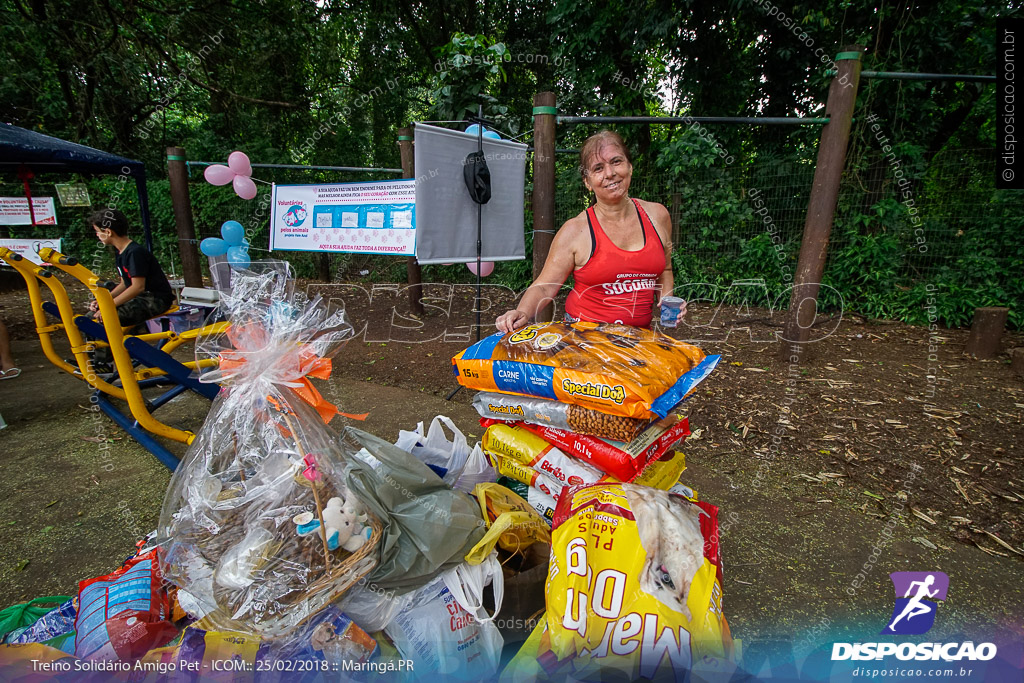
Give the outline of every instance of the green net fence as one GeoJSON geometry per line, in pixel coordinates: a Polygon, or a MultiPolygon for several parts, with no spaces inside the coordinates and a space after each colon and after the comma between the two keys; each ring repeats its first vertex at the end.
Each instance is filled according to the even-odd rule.
{"type": "MultiPolygon", "coordinates": [[[[921,324],[934,320],[948,326],[967,326],[977,306],[1008,306],[1010,327],[1024,328],[1024,195],[994,188],[996,155],[993,149],[952,149],[929,155],[884,156],[877,147],[853,146],[849,154],[832,231],[821,296],[823,309],[921,324]]],[[[630,195],[663,203],[673,216],[677,294],[688,299],[787,308],[814,173],[816,128],[799,131],[780,130],[760,139],[733,139],[728,146],[737,151],[732,162],[720,160],[679,170],[649,165],[635,169],[630,195]],[[798,153],[766,152],[796,138],[801,140],[798,153]]],[[[251,201],[240,200],[228,187],[213,187],[203,180],[201,166],[190,168],[190,191],[198,240],[217,235],[224,220],[238,220],[247,230],[253,258],[267,257],[271,183],[323,183],[398,178],[398,173],[337,172],[288,169],[255,169],[259,196],[251,201]]],[[[57,196],[52,183],[81,181],[88,185],[92,207],[57,207],[57,226],[0,226],[0,237],[62,237],[64,251],[112,275],[113,258],[99,246],[84,220],[93,210],[113,204],[126,212],[133,226],[140,226],[134,183],[111,177],[89,178],[47,175],[32,181],[35,196],[57,196]]],[[[406,259],[386,256],[276,252],[273,257],[289,260],[300,277],[336,281],[367,278],[377,281],[404,282],[406,259]]],[[[155,253],[170,275],[182,272],[167,179],[158,177],[148,181],[155,253]]],[[[590,199],[580,180],[576,155],[568,153],[558,155],[555,227],[589,206],[590,199]]],[[[489,282],[521,291],[531,280],[531,261],[499,263],[489,282]]],[[[471,281],[465,266],[428,266],[423,269],[423,282],[471,281]]],[[[0,196],[24,196],[21,184],[10,177],[0,182],[0,196]]],[[[527,254],[532,252],[530,186],[526,195],[527,254]]]]}
{"type": "MultiPolygon", "coordinates": [[[[991,149],[950,150],[914,158],[883,157],[878,151],[860,155],[853,149],[842,182],[823,280],[821,303],[824,309],[916,323],[928,323],[930,314],[949,327],[969,324],[976,306],[1009,306],[1011,327],[1024,326],[1024,286],[1019,275],[1024,269],[1024,198],[1018,192],[995,190],[995,152],[991,149]]],[[[814,160],[775,158],[690,169],[681,179],[658,172],[635,172],[629,195],[665,204],[673,219],[674,264],[678,295],[703,300],[787,308],[814,174],[814,160]]],[[[572,184],[567,175],[559,180],[556,204],[556,225],[584,210],[590,201],[578,178],[572,184]]]]}

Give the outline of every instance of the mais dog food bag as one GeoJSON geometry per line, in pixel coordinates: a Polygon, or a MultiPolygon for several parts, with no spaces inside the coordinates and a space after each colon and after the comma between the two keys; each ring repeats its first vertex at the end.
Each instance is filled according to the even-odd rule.
{"type": "Polygon", "coordinates": [[[546,631],[537,652],[538,669],[548,674],[570,675],[579,680],[613,680],[619,671],[623,680],[688,680],[691,670],[728,673],[732,666],[732,641],[722,609],[721,568],[718,545],[717,508],[704,502],[693,503],[679,496],[633,484],[599,484],[565,490],[558,503],[552,534],[552,551],[546,588],[546,631]]]}
{"type": "Polygon", "coordinates": [[[707,355],[697,347],[645,329],[619,325],[578,322],[571,324],[560,322],[531,325],[511,333],[495,333],[453,357],[453,369],[462,385],[475,390],[539,397],[587,407],[604,413],[632,418],[664,417],[714,369],[721,357],[707,355]]]}

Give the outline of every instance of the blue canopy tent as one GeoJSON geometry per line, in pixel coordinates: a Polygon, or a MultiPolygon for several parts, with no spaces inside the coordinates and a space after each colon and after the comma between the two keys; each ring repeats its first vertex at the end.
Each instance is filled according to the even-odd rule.
{"type": "Polygon", "coordinates": [[[125,175],[135,179],[142,225],[147,249],[153,252],[144,163],[7,124],[0,123],[0,171],[23,173],[26,169],[32,172],[60,172],[102,175],[125,175]]]}

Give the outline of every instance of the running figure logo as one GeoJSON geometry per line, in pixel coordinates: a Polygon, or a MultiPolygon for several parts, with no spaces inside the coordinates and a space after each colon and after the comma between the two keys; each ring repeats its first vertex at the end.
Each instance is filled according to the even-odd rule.
{"type": "Polygon", "coordinates": [[[949,584],[949,578],[944,572],[892,572],[890,576],[894,586],[896,598],[895,605],[890,622],[881,634],[916,635],[925,633],[933,626],[937,607],[937,601],[945,600],[949,584]]]}

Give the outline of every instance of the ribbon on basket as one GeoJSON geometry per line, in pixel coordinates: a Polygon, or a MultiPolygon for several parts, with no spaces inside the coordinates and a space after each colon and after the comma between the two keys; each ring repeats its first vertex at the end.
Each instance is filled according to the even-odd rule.
{"type": "Polygon", "coordinates": [[[369,413],[355,414],[341,412],[335,405],[324,398],[311,382],[310,378],[328,380],[332,372],[332,362],[330,358],[321,357],[307,344],[297,344],[283,353],[268,350],[269,333],[260,325],[233,326],[228,333],[228,337],[236,348],[223,350],[219,355],[221,375],[226,379],[249,381],[258,378],[268,383],[289,386],[301,398],[316,410],[325,424],[330,422],[336,414],[356,420],[365,420],[369,413]]]}

